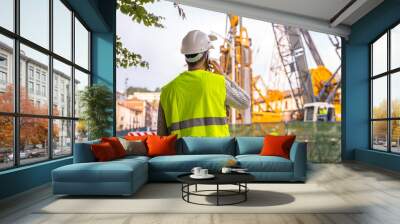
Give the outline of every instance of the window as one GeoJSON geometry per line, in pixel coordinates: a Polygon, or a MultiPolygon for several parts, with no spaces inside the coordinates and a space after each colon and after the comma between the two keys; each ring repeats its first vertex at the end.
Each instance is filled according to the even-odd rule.
{"type": "Polygon", "coordinates": [[[42,87],[41,92],[42,96],[46,97],[46,86],[41,85],[43,86],[42,87]]]}
{"type": "Polygon", "coordinates": [[[0,70],[0,85],[5,86],[7,82],[7,74],[4,72],[0,70]]]}
{"type": "Polygon", "coordinates": [[[34,78],[34,70],[32,66],[29,66],[28,75],[29,73],[29,79],[33,80],[34,78]]]}
{"type": "Polygon", "coordinates": [[[6,116],[0,115],[0,127],[1,125],[0,132],[1,139],[0,142],[0,170],[8,168],[13,167],[14,163],[14,140],[13,142],[14,136],[14,131],[13,133],[14,126],[13,117],[11,116],[6,116]]]}
{"type": "Polygon", "coordinates": [[[398,25],[390,31],[391,39],[391,44],[390,42],[391,52],[390,50],[391,55],[390,60],[391,58],[391,69],[395,69],[400,67],[400,24],[398,25]]]}
{"type": "MultiPolygon", "coordinates": [[[[40,94],[40,84],[36,84],[36,95],[39,96],[40,94]]],[[[32,95],[32,97],[33,97],[33,96],[32,95]]]]}
{"type": "Polygon", "coordinates": [[[72,153],[72,124],[71,120],[64,120],[56,119],[58,120],[53,120],[53,144],[54,148],[53,153],[53,157],[58,157],[62,156],[69,155],[72,153]]]}
{"type": "Polygon", "coordinates": [[[20,0],[20,34],[27,39],[47,49],[49,48],[49,13],[45,13],[49,11],[49,0],[34,0],[36,1],[28,0],[20,0]]]}
{"type": "Polygon", "coordinates": [[[75,63],[86,69],[89,69],[89,33],[87,30],[77,18],[75,18],[75,63]]]}
{"type": "Polygon", "coordinates": [[[1,0],[0,3],[0,26],[11,31],[15,30],[14,29],[13,16],[14,18],[14,0],[1,0]]]}
{"type": "Polygon", "coordinates": [[[84,123],[79,121],[79,113],[74,113],[78,93],[85,87],[89,85],[90,75],[90,32],[65,2],[60,0],[0,0],[0,26],[5,29],[0,29],[0,170],[12,168],[71,155],[73,151],[73,144],[77,138],[85,140],[87,135],[84,123]],[[18,88],[14,88],[14,77],[18,78],[18,88]],[[77,55],[75,60],[71,55],[77,55]],[[13,59],[19,57],[19,62],[13,59]],[[14,94],[15,89],[20,94],[14,94]],[[14,1],[19,3],[14,6],[14,1]],[[14,21],[20,22],[14,25],[14,21]],[[74,86],[80,90],[74,90],[74,86]],[[20,96],[14,99],[14,95],[20,96]],[[13,130],[19,130],[16,134],[13,130]]]}
{"type": "Polygon", "coordinates": [[[81,93],[89,84],[89,75],[82,72],[78,70],[76,70],[75,73],[75,113],[75,117],[79,117],[81,112],[80,103],[80,99],[81,93]]]}
{"type": "Polygon", "coordinates": [[[378,75],[387,71],[387,44],[387,34],[385,34],[377,40],[372,46],[373,53],[372,55],[373,59],[373,64],[372,68],[373,74],[371,75],[375,76],[378,75]]]}
{"type": "Polygon", "coordinates": [[[72,70],[71,66],[65,64],[55,59],[53,61],[53,92],[54,90],[53,99],[53,114],[55,115],[59,115],[63,117],[72,117],[72,107],[71,109],[72,102],[67,102],[69,103],[65,105],[64,96],[68,96],[68,99],[72,101],[72,96],[71,98],[72,93],[70,89],[65,89],[64,86],[65,83],[69,83],[72,84],[72,70]],[[60,107],[62,107],[63,105],[66,109],[64,112],[60,111],[60,107]],[[54,104],[58,104],[58,108],[56,105],[54,104]],[[61,102],[58,100],[59,98],[61,102]]]}
{"type": "Polygon", "coordinates": [[[400,153],[400,94],[397,87],[400,86],[400,62],[399,58],[400,54],[400,24],[395,27],[390,29],[376,40],[370,45],[371,59],[371,116],[371,149],[396,153],[400,153]]]}
{"type": "MultiPolygon", "coordinates": [[[[74,82],[75,90],[75,94],[74,92],[75,100],[75,117],[79,117],[81,113],[80,100],[81,93],[88,85],[89,87],[89,74],[84,73],[78,70],[75,70],[75,84],[74,82]]],[[[88,133],[85,122],[79,121],[77,121],[75,125],[76,129],[75,134],[75,141],[78,142],[84,141],[88,139],[88,133]]]]}
{"type": "MultiPolygon", "coordinates": [[[[9,38],[4,36],[0,32],[0,112],[13,112],[14,108],[14,84],[13,79],[14,81],[13,75],[14,75],[12,67],[8,64],[11,64],[9,59],[13,58],[13,53],[14,47],[13,40],[9,38]]],[[[1,5],[4,3],[0,3],[0,7],[1,5]]],[[[0,9],[0,13],[3,11],[0,9]]],[[[0,14],[0,19],[2,18],[0,14]]]]}
{"type": "MultiPolygon", "coordinates": [[[[58,98],[58,89],[54,89],[53,98],[53,105],[55,106],[57,104],[58,98]]],[[[55,110],[56,109],[53,109],[53,113],[55,110]]]]}
{"type": "Polygon", "coordinates": [[[33,94],[34,92],[34,85],[32,81],[29,81],[28,84],[28,90],[29,94],[33,94]]]}
{"type": "Polygon", "coordinates": [[[8,62],[7,60],[7,56],[3,54],[0,54],[0,90],[1,92],[5,92],[7,87],[7,66],[8,62]]]}
{"type": "Polygon", "coordinates": [[[35,76],[37,81],[40,81],[40,71],[37,67],[36,72],[35,74],[37,75],[35,76]]]}
{"type": "Polygon", "coordinates": [[[6,70],[7,66],[7,56],[2,54],[0,56],[0,68],[5,68],[6,70]]]}
{"type": "Polygon", "coordinates": [[[41,118],[21,117],[20,120],[20,137],[19,142],[20,146],[19,149],[20,162],[22,165],[25,164],[37,162],[49,159],[48,146],[49,146],[48,141],[48,119],[41,118]],[[31,133],[35,133],[34,135],[31,133]]]}
{"type": "Polygon", "coordinates": [[[53,0],[53,38],[54,52],[67,59],[71,60],[72,36],[72,25],[71,21],[72,17],[72,12],[59,0],[53,0]]]}

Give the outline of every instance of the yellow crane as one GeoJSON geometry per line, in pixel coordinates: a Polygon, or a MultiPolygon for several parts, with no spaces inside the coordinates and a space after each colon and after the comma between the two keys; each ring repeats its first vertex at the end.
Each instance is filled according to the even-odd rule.
{"type": "MultiPolygon", "coordinates": [[[[324,66],[321,65],[310,69],[310,74],[313,86],[313,94],[320,99],[327,99],[325,103],[321,101],[314,103],[314,108],[317,104],[322,106],[325,104],[325,108],[332,108],[334,111],[335,120],[340,122],[341,118],[341,93],[339,88],[341,83],[336,79],[334,74],[333,74],[324,66]]],[[[304,106],[306,111],[307,108],[313,104],[309,104],[304,106]]],[[[315,121],[315,118],[311,119],[307,119],[305,116],[305,120],[315,121]]],[[[318,112],[318,108],[315,108],[317,112],[318,112]]]]}
{"type": "Polygon", "coordinates": [[[268,90],[266,85],[264,81],[261,76],[255,76],[252,80],[253,95],[252,100],[252,122],[254,123],[277,122],[281,122],[283,119],[282,112],[278,105],[271,103],[274,102],[282,102],[284,98],[284,94],[279,90],[268,90]],[[262,83],[264,90],[258,87],[258,83],[262,83]],[[255,96],[258,95],[258,97],[255,96]]]}
{"type": "MultiPolygon", "coordinates": [[[[241,87],[250,95],[252,91],[251,83],[252,77],[252,59],[251,40],[248,35],[247,30],[242,24],[240,17],[233,15],[228,15],[227,19],[230,25],[227,35],[223,43],[220,47],[220,64],[226,74],[241,87]]],[[[230,109],[230,120],[232,124],[238,123],[247,124],[251,123],[251,109],[240,110],[230,109]]]]}
{"type": "MultiPolygon", "coordinates": [[[[286,77],[290,87],[290,90],[285,91],[266,85],[261,76],[254,76],[252,70],[252,57],[251,40],[246,29],[241,22],[241,18],[235,15],[227,15],[227,25],[229,22],[229,28],[223,43],[220,47],[220,63],[225,73],[251,96],[252,100],[251,110],[239,111],[232,109],[230,111],[230,121],[233,123],[246,123],[253,122],[257,123],[272,122],[280,122],[294,119],[307,120],[305,115],[309,109],[314,113],[324,111],[326,108],[330,114],[333,109],[334,116],[336,120],[340,120],[341,110],[340,77],[336,77],[339,69],[333,74],[326,68],[308,31],[296,28],[292,28],[276,24],[272,24],[276,42],[276,63],[280,65],[273,67],[278,69],[275,72],[276,77],[286,77]],[[305,47],[307,46],[311,54],[317,65],[316,68],[309,69],[305,55],[305,47]]],[[[329,37],[333,45],[338,47],[336,48],[339,58],[340,42],[333,43],[330,35],[329,37]]],[[[313,116],[310,121],[318,120],[313,116]]]]}

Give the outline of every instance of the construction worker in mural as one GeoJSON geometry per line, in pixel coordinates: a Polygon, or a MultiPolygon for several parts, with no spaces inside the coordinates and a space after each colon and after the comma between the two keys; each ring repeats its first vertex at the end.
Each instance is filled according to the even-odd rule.
{"type": "Polygon", "coordinates": [[[326,121],[330,120],[328,118],[328,108],[324,106],[320,108],[319,107],[318,114],[318,121],[326,121]]]}
{"type": "Polygon", "coordinates": [[[165,135],[176,134],[180,137],[189,136],[199,136],[222,137],[230,135],[228,123],[226,106],[233,107],[239,109],[247,109],[250,105],[250,96],[234,82],[224,75],[220,66],[216,61],[209,59],[209,50],[213,48],[211,42],[215,37],[210,36],[198,30],[192,30],[182,39],[181,53],[184,54],[188,69],[180,74],[172,81],[163,87],[161,92],[158,116],[158,135],[165,135]]]}

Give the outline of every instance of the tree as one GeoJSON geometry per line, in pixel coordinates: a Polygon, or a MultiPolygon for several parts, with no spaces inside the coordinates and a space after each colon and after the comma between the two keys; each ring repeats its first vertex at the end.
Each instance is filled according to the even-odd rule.
{"type": "MultiPolygon", "coordinates": [[[[26,116],[20,117],[20,148],[24,149],[26,145],[33,145],[35,148],[35,145],[40,144],[44,145],[48,139],[48,119],[44,118],[34,118],[26,116]]],[[[13,148],[13,120],[12,116],[0,116],[0,146],[6,148],[13,148]]],[[[24,87],[20,87],[20,107],[21,111],[25,114],[47,114],[47,106],[37,105],[35,106],[33,102],[29,98],[29,96],[24,87]]],[[[13,112],[14,100],[13,94],[14,90],[13,85],[8,85],[4,94],[0,94],[0,105],[3,112],[13,112]]],[[[59,130],[56,126],[53,131],[53,138],[56,138],[59,134],[59,130]]]]}
{"type": "MultiPolygon", "coordinates": [[[[159,0],[117,0],[117,8],[121,13],[131,17],[132,21],[137,23],[142,24],[147,27],[151,27],[164,28],[163,24],[161,23],[165,18],[161,16],[158,16],[146,10],[145,5],[154,3],[159,0]]],[[[118,67],[127,68],[133,66],[139,66],[145,68],[149,68],[149,63],[143,59],[141,55],[133,52],[123,46],[121,38],[117,36],[116,41],[116,62],[118,67]]],[[[174,3],[174,7],[178,9],[179,14],[183,19],[187,18],[183,10],[178,3],[174,3]]]]}
{"type": "Polygon", "coordinates": [[[153,92],[145,87],[135,87],[131,86],[126,89],[126,93],[127,95],[131,95],[135,93],[136,92],[153,92]]]}
{"type": "MultiPolygon", "coordinates": [[[[374,122],[372,128],[373,126],[373,132],[374,138],[385,138],[387,135],[387,123],[385,122],[374,122]]],[[[381,101],[379,105],[374,107],[373,108],[373,117],[376,118],[387,118],[387,101],[385,100],[383,101],[381,101]]]]}
{"type": "MultiPolygon", "coordinates": [[[[147,11],[144,6],[149,3],[153,3],[157,0],[117,0],[117,8],[121,13],[130,16],[133,22],[145,25],[147,27],[153,27],[163,28],[161,22],[164,18],[160,16],[157,16],[147,11]]],[[[120,37],[117,37],[116,44],[117,61],[117,66],[120,67],[127,68],[133,66],[138,66],[142,67],[147,68],[149,67],[149,63],[143,60],[141,55],[133,52],[123,46],[120,37]]]]}
{"type": "MultiPolygon", "coordinates": [[[[376,121],[378,122],[373,122],[373,129],[374,137],[382,138],[386,137],[387,133],[387,122],[385,121],[376,121]]],[[[387,118],[389,115],[387,111],[387,101],[385,100],[379,103],[379,105],[374,107],[373,110],[373,117],[376,118],[387,118]]],[[[392,99],[391,103],[391,107],[392,111],[391,113],[391,117],[400,117],[400,100],[394,99],[392,99]]],[[[393,139],[397,140],[400,136],[400,127],[398,122],[392,121],[391,120],[391,125],[392,139],[393,139]]]]}

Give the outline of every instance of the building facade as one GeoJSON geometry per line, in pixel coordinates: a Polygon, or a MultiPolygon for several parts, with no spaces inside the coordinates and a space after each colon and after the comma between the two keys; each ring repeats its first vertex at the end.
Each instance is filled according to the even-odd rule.
{"type": "MultiPolygon", "coordinates": [[[[49,79],[50,79],[48,66],[32,58],[26,56],[25,52],[21,51],[20,58],[20,101],[30,101],[21,103],[21,112],[29,114],[40,109],[40,113],[48,113],[47,111],[49,107],[49,79]]],[[[57,116],[64,117],[71,116],[72,110],[72,80],[71,76],[54,68],[52,79],[53,77],[53,114],[57,116]]],[[[0,42],[0,95],[4,94],[8,91],[13,91],[15,87],[13,67],[14,62],[13,51],[12,47],[4,43],[0,42]]],[[[67,142],[71,142],[71,135],[72,123],[65,120],[60,120],[60,122],[54,123],[55,126],[60,126],[55,128],[58,132],[57,138],[53,138],[53,144],[57,145],[56,149],[65,147],[59,144],[67,142]]]]}
{"type": "Polygon", "coordinates": [[[126,131],[157,131],[158,106],[159,102],[160,92],[137,92],[127,97],[121,93],[117,93],[116,118],[117,116],[117,132],[126,131]]]}

